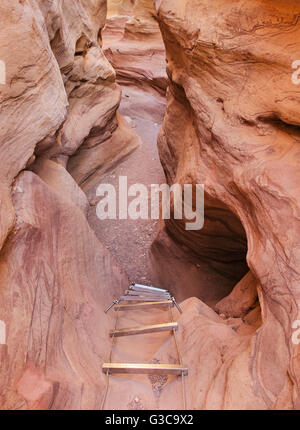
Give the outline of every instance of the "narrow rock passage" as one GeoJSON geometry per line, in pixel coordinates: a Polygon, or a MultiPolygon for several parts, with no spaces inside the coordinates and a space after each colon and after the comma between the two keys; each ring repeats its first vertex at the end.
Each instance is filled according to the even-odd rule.
{"type": "MultiPolygon", "coordinates": [[[[126,271],[131,281],[147,284],[155,284],[149,262],[149,249],[158,230],[159,220],[147,219],[99,220],[96,213],[96,207],[101,197],[96,197],[96,190],[100,183],[113,185],[117,192],[117,200],[119,191],[119,178],[123,176],[127,177],[128,185],[139,184],[146,186],[148,193],[147,203],[149,216],[151,209],[151,184],[160,184],[166,181],[157,150],[157,136],[163,120],[165,108],[165,99],[162,88],[165,83],[165,58],[160,43],[155,42],[156,48],[152,52],[153,41],[144,42],[123,40],[117,35],[107,34],[110,49],[107,54],[117,71],[118,81],[122,88],[122,99],[119,111],[142,139],[142,145],[119,164],[104,175],[95,175],[85,188],[90,204],[88,219],[98,238],[117,259],[126,271]],[[139,64],[134,71],[130,64],[139,64]]],[[[167,407],[174,409],[182,409],[182,395],[181,378],[169,375],[125,375],[110,375],[108,394],[105,403],[105,409],[163,409],[167,407]],[[168,404],[168,398],[174,400],[168,404]]],[[[114,362],[127,363],[162,363],[179,364],[172,332],[160,332],[121,337],[115,339],[110,360],[114,362]]],[[[117,324],[118,329],[170,322],[172,318],[169,310],[151,309],[120,312],[117,324]]],[[[175,321],[178,317],[178,313],[174,308],[173,313],[175,321]]],[[[115,316],[115,311],[111,310],[111,316],[115,316]]],[[[129,203],[134,198],[128,198],[129,203]]]]}
{"type": "MultiPolygon", "coordinates": [[[[156,90],[151,87],[151,77],[160,76],[165,68],[165,58],[160,46],[160,53],[154,57],[142,42],[139,51],[133,42],[125,41],[120,53],[119,35],[111,38],[109,44],[110,48],[109,55],[117,70],[119,64],[139,64],[139,68],[124,77],[124,71],[117,74],[122,90],[122,99],[119,111],[142,139],[142,145],[119,164],[104,175],[95,175],[84,188],[90,203],[88,219],[91,226],[102,243],[116,258],[125,269],[131,281],[147,284],[155,284],[149,264],[149,250],[158,229],[159,220],[148,219],[104,220],[99,220],[96,213],[96,207],[101,197],[96,197],[96,190],[100,183],[113,185],[117,192],[117,200],[119,189],[119,177],[127,176],[128,188],[134,184],[144,184],[148,191],[148,211],[150,215],[151,201],[151,184],[165,183],[165,176],[160,161],[157,148],[157,136],[163,120],[165,107],[165,98],[161,89],[156,90]],[[145,51],[145,61],[140,55],[145,51]]],[[[127,409],[131,410],[146,409],[182,409],[182,395],[181,378],[169,375],[123,375],[111,375],[109,379],[109,387],[104,409],[127,409]],[[174,400],[168,405],[167,398],[174,400]]],[[[117,363],[162,363],[179,364],[172,332],[160,332],[140,335],[120,337],[115,339],[110,360],[117,363]],[[167,353],[162,351],[166,347],[167,353]]],[[[170,322],[172,318],[169,310],[151,309],[120,312],[116,328],[133,327],[170,322]]],[[[176,321],[178,313],[174,308],[173,314],[176,321]]],[[[111,316],[116,316],[116,311],[110,310],[111,316]]]]}
{"type": "Polygon", "coordinates": [[[130,114],[136,126],[136,131],[143,141],[143,145],[130,155],[120,164],[99,179],[96,174],[85,190],[89,200],[92,204],[89,211],[89,222],[99,239],[111,252],[118,260],[127,272],[131,281],[146,283],[152,283],[148,262],[148,252],[157,228],[158,220],[130,220],[98,220],[96,213],[96,203],[101,199],[96,197],[96,189],[100,183],[106,183],[114,185],[118,193],[119,176],[128,176],[128,187],[136,182],[147,186],[150,200],[150,184],[159,184],[165,181],[164,174],[159,159],[157,148],[157,135],[161,124],[157,122],[157,112],[154,118],[148,113],[135,108],[135,103],[142,103],[149,107],[153,97],[152,93],[148,98],[142,90],[126,88],[123,91],[123,99],[120,110],[123,115],[130,114]]]}
{"type": "MultiPolygon", "coordinates": [[[[104,52],[117,71],[117,80],[122,88],[122,99],[119,111],[134,129],[144,143],[119,164],[103,175],[95,174],[91,181],[86,185],[84,190],[91,204],[88,217],[89,222],[99,239],[117,259],[127,272],[131,281],[152,284],[151,271],[148,264],[148,253],[158,226],[158,220],[151,220],[149,216],[148,220],[116,219],[99,220],[96,214],[96,206],[101,197],[96,197],[96,190],[100,183],[111,184],[115,187],[118,197],[120,176],[127,176],[128,188],[133,184],[144,184],[148,190],[148,211],[150,216],[151,184],[160,184],[165,182],[165,177],[160,161],[157,148],[157,136],[163,120],[165,108],[164,88],[166,84],[164,47],[157,25],[157,33],[152,37],[146,40],[138,38],[134,40],[124,37],[125,23],[113,20],[102,34],[104,52]]],[[[134,198],[128,198],[129,202],[134,198]]]]}

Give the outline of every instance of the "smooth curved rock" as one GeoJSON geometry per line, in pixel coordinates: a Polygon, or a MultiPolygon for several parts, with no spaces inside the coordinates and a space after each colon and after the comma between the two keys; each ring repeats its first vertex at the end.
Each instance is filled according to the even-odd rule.
{"type": "MultiPolygon", "coordinates": [[[[85,1],[77,1],[63,2],[56,0],[51,3],[35,0],[26,3],[17,1],[9,2],[5,0],[1,6],[1,15],[6,25],[1,28],[0,39],[7,41],[1,50],[1,59],[6,65],[6,85],[1,86],[0,102],[3,112],[0,125],[3,130],[1,149],[3,154],[2,183],[10,184],[14,177],[25,167],[34,153],[52,158],[72,156],[93,132],[94,145],[100,144],[107,135],[113,133],[117,128],[116,114],[120,101],[120,90],[115,81],[115,72],[103,53],[101,46],[101,30],[105,24],[106,14],[106,0],[97,0],[87,5],[85,1]]],[[[111,151],[117,159],[117,149],[112,146],[111,151]]]]}
{"type": "Polygon", "coordinates": [[[253,276],[252,272],[248,272],[242,279],[234,288],[231,293],[219,302],[217,304],[215,308],[219,313],[224,315],[228,317],[244,317],[248,313],[251,308],[255,307],[256,302],[258,298],[257,293],[259,286],[257,285],[257,281],[253,276]]]}
{"type": "Polygon", "coordinates": [[[128,285],[128,278],[110,255],[101,245],[88,225],[82,209],[73,203],[63,190],[73,180],[65,170],[65,180],[60,176],[61,191],[57,190],[56,184],[48,185],[32,172],[22,172],[14,185],[13,201],[17,217],[17,224],[2,250],[0,265],[0,289],[1,319],[7,323],[7,345],[0,345],[1,374],[0,383],[0,409],[100,409],[106,377],[101,373],[101,363],[107,360],[110,346],[109,331],[113,323],[113,314],[106,316],[103,311],[110,302],[121,294],[128,285]]]}
{"type": "Polygon", "coordinates": [[[101,362],[106,361],[110,345],[108,333],[113,321],[103,313],[104,308],[128,286],[128,278],[115,261],[97,240],[86,219],[88,204],[86,197],[65,168],[70,157],[84,144],[94,150],[107,140],[110,144],[94,163],[105,168],[105,161],[117,160],[125,151],[137,146],[138,139],[130,127],[116,116],[120,100],[120,90],[115,81],[115,72],[103,54],[100,33],[106,18],[106,0],[76,1],[3,0],[0,11],[3,24],[0,30],[0,61],[5,63],[6,73],[0,84],[1,131],[0,152],[0,249],[0,320],[6,324],[6,344],[0,345],[0,409],[100,409],[105,379],[101,371],[101,362]]]}
{"type": "MultiPolygon", "coordinates": [[[[103,47],[105,54],[116,71],[118,83],[125,86],[136,87],[142,89],[146,92],[151,92],[158,96],[157,91],[160,96],[165,96],[167,84],[167,79],[165,67],[165,50],[158,24],[156,18],[156,12],[152,0],[138,0],[132,10],[132,16],[125,16],[115,13],[112,17],[108,19],[103,32],[103,39],[104,43],[103,47]]],[[[110,10],[110,2],[107,9],[110,10]]],[[[120,5],[126,3],[121,1],[120,5]]]]}
{"type": "Polygon", "coordinates": [[[153,0],[138,0],[135,4],[133,11],[133,16],[127,22],[125,26],[125,33],[127,37],[132,37],[138,39],[145,37],[148,37],[160,39],[160,35],[156,18],[156,12],[153,0]]]}
{"type": "MultiPolygon", "coordinates": [[[[292,80],[292,63],[299,57],[298,46],[295,42],[300,36],[299,16],[300,12],[299,3],[293,0],[273,2],[249,1],[163,0],[157,2],[158,17],[167,51],[167,70],[170,81],[166,114],[159,140],[160,157],[169,183],[200,183],[205,185],[208,214],[203,230],[196,234],[185,232],[180,222],[172,221],[165,224],[169,234],[180,244],[185,246],[187,255],[191,252],[198,257],[199,263],[206,261],[212,265],[212,272],[218,268],[226,279],[226,266],[229,273],[241,267],[234,256],[240,245],[240,257],[245,252],[252,279],[247,288],[254,292],[247,299],[247,308],[253,301],[257,289],[263,324],[245,341],[243,332],[228,336],[223,330],[219,342],[230,346],[228,354],[211,359],[202,345],[212,332],[191,317],[190,330],[185,326],[187,336],[181,338],[180,345],[186,352],[186,360],[191,363],[191,386],[194,391],[190,406],[197,408],[244,409],[248,408],[291,409],[300,407],[299,394],[300,372],[299,346],[292,342],[292,323],[300,318],[299,273],[300,206],[299,175],[299,115],[300,89],[292,80]],[[210,375],[195,372],[194,365],[205,369],[208,363],[212,367],[210,375]],[[213,216],[209,216],[211,201],[215,202],[213,216]],[[215,241],[214,230],[220,233],[220,240],[215,241]],[[242,245],[246,238],[248,246],[242,245]]],[[[227,315],[235,316],[244,314],[243,302],[238,302],[239,310],[231,304],[230,299],[241,295],[241,282],[217,307],[227,315]]],[[[260,321],[259,307],[250,311],[248,321],[260,321]]],[[[217,327],[213,336],[218,336],[217,327]]]]}
{"type": "Polygon", "coordinates": [[[107,0],[108,13],[107,14],[108,19],[112,16],[127,16],[127,17],[133,14],[133,11],[136,0],[107,0]]]}
{"type": "Polygon", "coordinates": [[[92,136],[83,144],[77,152],[70,160],[68,164],[68,169],[78,184],[84,189],[95,173],[99,175],[103,174],[140,146],[142,142],[138,135],[131,129],[129,124],[121,115],[117,114],[116,117],[117,127],[114,133],[102,136],[105,140],[99,145],[93,145],[94,140],[92,136]]]}

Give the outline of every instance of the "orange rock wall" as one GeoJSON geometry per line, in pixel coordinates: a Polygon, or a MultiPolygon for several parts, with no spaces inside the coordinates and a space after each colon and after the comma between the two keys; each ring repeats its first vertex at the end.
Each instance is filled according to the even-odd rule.
{"type": "MultiPolygon", "coordinates": [[[[173,283],[172,270],[164,257],[172,252],[170,237],[198,258],[197,263],[209,265],[208,273],[221,273],[225,281],[231,275],[242,277],[244,272],[238,272],[246,261],[253,278],[238,286],[233,296],[216,306],[225,317],[243,315],[243,305],[253,302],[253,284],[258,293],[262,316],[262,326],[248,338],[248,349],[242,352],[237,349],[229,356],[224,357],[213,383],[204,397],[198,392],[194,406],[225,408],[299,408],[300,357],[299,346],[292,342],[293,322],[300,319],[299,266],[300,257],[299,244],[300,190],[299,186],[300,86],[292,82],[292,63],[299,58],[300,9],[298,1],[252,1],[163,0],[156,2],[158,18],[167,52],[167,71],[170,81],[165,119],[159,138],[159,149],[162,163],[169,183],[199,183],[205,185],[206,199],[206,215],[204,228],[198,233],[187,233],[180,222],[174,220],[166,223],[167,237],[162,231],[153,246],[155,259],[159,259],[161,283],[173,283]],[[242,301],[238,311],[232,307],[232,301],[242,301]],[[172,276],[167,279],[164,273],[172,276]]],[[[198,346],[193,346],[194,362],[206,364],[207,357],[203,356],[204,327],[199,329],[193,340],[198,346]]],[[[194,374],[197,388],[206,388],[205,375],[194,374]]],[[[218,330],[212,336],[224,338],[218,330]]],[[[189,288],[182,277],[182,288],[189,288]]],[[[205,286],[202,281],[198,288],[203,290],[205,286]]],[[[186,338],[186,351],[191,341],[186,338]]]]}

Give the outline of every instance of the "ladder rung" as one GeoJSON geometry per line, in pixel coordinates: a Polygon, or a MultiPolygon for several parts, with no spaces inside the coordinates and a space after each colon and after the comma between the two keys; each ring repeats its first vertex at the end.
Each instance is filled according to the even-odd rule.
{"type": "Polygon", "coordinates": [[[168,290],[164,289],[157,288],[157,287],[141,285],[142,284],[133,284],[129,286],[129,289],[137,291],[153,292],[162,293],[168,293],[168,290]]]}
{"type": "Polygon", "coordinates": [[[130,290],[126,290],[125,293],[125,295],[143,297],[149,297],[147,298],[156,297],[160,297],[163,299],[167,299],[171,298],[170,294],[166,293],[154,293],[142,292],[130,290]]]}
{"type": "Polygon", "coordinates": [[[120,297],[120,301],[139,301],[143,302],[146,301],[151,301],[155,302],[162,301],[162,297],[160,296],[155,296],[151,297],[143,295],[135,296],[127,295],[129,296],[124,296],[120,297]]]}
{"type": "Polygon", "coordinates": [[[174,304],[172,300],[163,300],[165,301],[152,302],[147,301],[138,303],[122,304],[116,305],[114,309],[117,311],[136,310],[141,309],[156,308],[154,307],[166,306],[170,307],[174,306],[174,304]]]}
{"type": "Polygon", "coordinates": [[[130,289],[125,291],[125,294],[136,295],[143,295],[164,296],[170,296],[170,294],[171,293],[167,292],[143,291],[130,289]]]}
{"type": "Polygon", "coordinates": [[[151,325],[142,326],[130,328],[124,328],[116,330],[111,331],[110,334],[111,338],[113,336],[119,337],[120,336],[124,336],[149,333],[176,330],[178,329],[178,325],[177,322],[172,322],[170,323],[166,323],[151,325]]]}
{"type": "Polygon", "coordinates": [[[188,373],[188,368],[179,364],[147,364],[125,363],[103,363],[102,369],[104,373],[111,373],[146,374],[163,374],[182,375],[180,374],[187,375],[188,373]]]}

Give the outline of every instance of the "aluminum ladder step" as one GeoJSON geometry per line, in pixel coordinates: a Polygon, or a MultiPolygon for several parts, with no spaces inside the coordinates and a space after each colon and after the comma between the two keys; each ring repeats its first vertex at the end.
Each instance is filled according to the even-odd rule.
{"type": "Polygon", "coordinates": [[[147,301],[136,303],[123,304],[119,304],[114,307],[115,311],[138,310],[149,309],[147,308],[152,308],[165,307],[163,306],[169,307],[173,307],[175,303],[171,300],[163,300],[161,301],[155,302],[147,301]]]}
{"type": "Polygon", "coordinates": [[[157,296],[149,297],[149,295],[143,295],[135,296],[127,295],[129,296],[124,296],[120,297],[120,301],[139,301],[143,302],[147,301],[151,301],[155,302],[164,300],[165,298],[166,297],[157,296]]]}
{"type": "Polygon", "coordinates": [[[148,292],[161,294],[162,293],[169,293],[169,291],[164,289],[160,289],[155,287],[144,286],[139,284],[134,284],[136,285],[130,285],[129,288],[131,291],[148,292]]]}
{"type": "Polygon", "coordinates": [[[156,364],[122,363],[104,363],[102,367],[103,373],[107,373],[112,374],[112,373],[135,374],[157,374],[184,375],[188,375],[188,368],[179,364],[156,364]]]}
{"type": "Polygon", "coordinates": [[[166,331],[178,330],[178,326],[177,322],[169,322],[171,323],[166,323],[151,325],[140,326],[131,328],[124,328],[116,330],[111,331],[110,334],[111,337],[117,337],[124,336],[141,334],[166,331]]]}
{"type": "Polygon", "coordinates": [[[151,298],[152,297],[160,297],[163,299],[170,299],[171,297],[172,296],[168,293],[155,293],[143,291],[144,292],[132,290],[126,290],[125,293],[126,296],[143,296],[151,298]]]}

